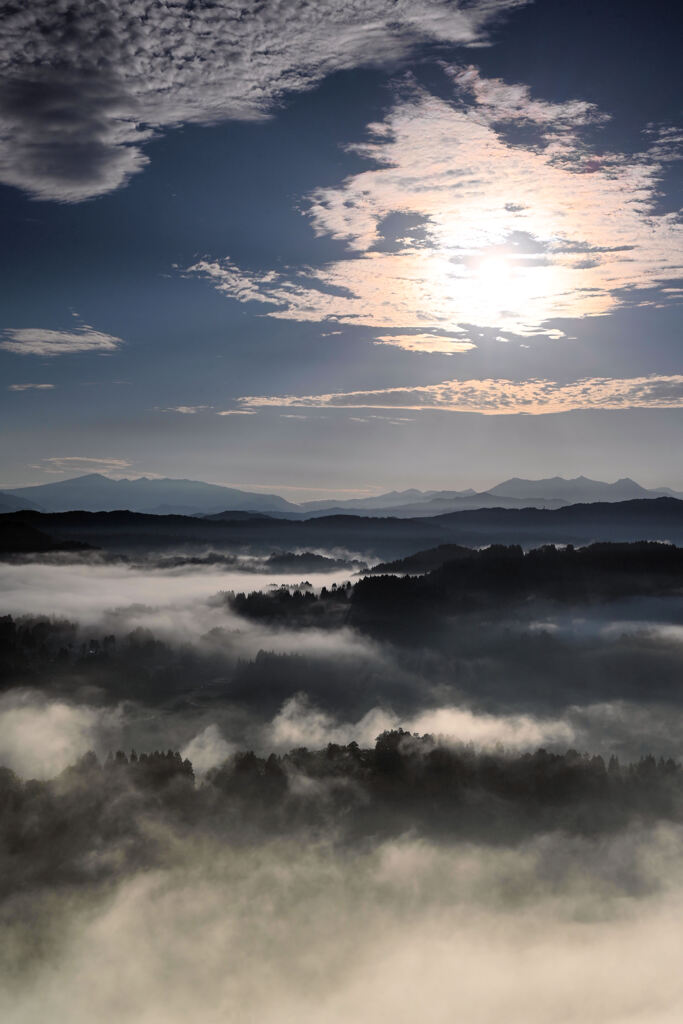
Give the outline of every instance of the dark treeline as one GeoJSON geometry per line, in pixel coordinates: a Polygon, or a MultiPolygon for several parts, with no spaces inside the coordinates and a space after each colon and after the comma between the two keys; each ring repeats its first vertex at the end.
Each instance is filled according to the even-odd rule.
{"type": "Polygon", "coordinates": [[[526,552],[520,547],[494,545],[476,552],[466,549],[456,558],[421,576],[378,575],[358,581],[353,591],[350,621],[366,628],[383,627],[393,632],[423,627],[438,612],[469,612],[505,605],[542,601],[591,604],[628,597],[680,593],[683,586],[683,548],[652,542],[629,544],[594,544],[583,548],[546,546],[526,552]]]}
{"type": "Polygon", "coordinates": [[[13,617],[0,615],[0,689],[9,689],[15,686],[28,686],[60,692],[86,687],[93,692],[90,699],[95,699],[98,690],[103,701],[113,701],[131,697],[151,703],[163,701],[224,676],[226,668],[225,656],[208,642],[202,648],[188,643],[170,644],[142,627],[115,634],[94,628],[84,628],[72,621],[44,616],[13,617]]]}
{"type": "Polygon", "coordinates": [[[48,553],[67,552],[75,554],[93,550],[92,545],[76,540],[59,540],[30,524],[7,516],[0,516],[0,555],[48,553]]]}
{"type": "Polygon", "coordinates": [[[401,683],[392,670],[378,684],[371,664],[358,663],[350,677],[349,666],[321,654],[311,655],[260,650],[252,657],[243,657],[233,649],[234,638],[229,630],[215,627],[194,642],[174,641],[140,627],[113,633],[67,620],[42,616],[0,616],[0,692],[9,692],[16,687],[27,687],[51,696],[82,699],[95,704],[115,704],[123,699],[150,706],[167,705],[179,712],[190,706],[215,706],[217,702],[244,706],[261,716],[273,715],[286,699],[305,690],[324,705],[355,709],[362,715],[366,702],[401,695],[401,683]]]}
{"type": "Polygon", "coordinates": [[[421,575],[370,575],[352,585],[322,591],[318,598],[312,594],[290,593],[283,589],[275,592],[230,595],[232,607],[247,618],[331,626],[345,622],[362,630],[410,638],[425,631],[439,615],[472,612],[536,601],[591,604],[628,597],[682,593],[683,584],[683,548],[652,542],[626,544],[598,543],[583,548],[546,546],[525,552],[520,546],[494,545],[480,550],[446,547],[448,560],[443,562],[443,549],[420,553],[402,562],[392,563],[396,571],[410,572],[413,565],[429,564],[432,553],[438,567],[421,575]]]}
{"type": "Polygon", "coordinates": [[[471,746],[448,746],[429,735],[420,736],[398,729],[382,732],[373,748],[331,743],[321,750],[297,748],[282,756],[257,757],[253,752],[240,753],[209,773],[206,784],[251,806],[285,802],[288,820],[312,821],[309,804],[338,822],[344,833],[356,837],[386,831],[394,833],[410,828],[433,834],[474,834],[495,839],[504,820],[506,838],[529,831],[559,827],[574,831],[600,831],[624,825],[631,816],[678,818],[682,810],[683,778],[680,765],[670,758],[642,757],[638,762],[621,765],[614,755],[607,762],[599,755],[579,754],[575,749],[559,755],[540,748],[534,753],[511,754],[501,749],[482,752],[471,746]]]}
{"type": "Polygon", "coordinates": [[[266,592],[259,591],[226,595],[229,604],[239,614],[250,619],[276,623],[294,622],[299,626],[309,625],[317,627],[336,627],[343,623],[347,617],[349,602],[352,598],[353,588],[351,582],[340,585],[334,584],[329,588],[322,587],[318,595],[308,589],[282,587],[266,592]]]}
{"type": "MultiPolygon", "coordinates": [[[[680,644],[675,638],[662,639],[638,628],[631,632],[566,637],[561,631],[529,630],[502,615],[487,623],[463,614],[454,625],[448,624],[432,648],[382,645],[380,662],[360,651],[340,658],[334,632],[330,632],[332,651],[286,653],[262,649],[250,657],[233,652],[233,634],[217,627],[193,643],[173,642],[140,628],[115,633],[47,617],[0,617],[0,690],[10,696],[14,687],[28,688],[46,699],[55,698],[103,706],[127,700],[139,708],[170,708],[180,722],[185,714],[209,715],[214,722],[236,709],[253,723],[269,721],[292,696],[305,692],[313,704],[344,720],[357,721],[373,707],[389,708],[406,718],[425,708],[465,701],[473,707],[496,712],[502,707],[537,714],[557,713],[558,708],[600,700],[627,700],[678,707],[682,703],[680,644]]],[[[348,613],[347,590],[327,603],[348,613]]],[[[667,750],[671,740],[661,740],[667,750]]]]}
{"type": "Polygon", "coordinates": [[[677,762],[647,756],[629,765],[572,751],[556,755],[540,748],[534,753],[477,752],[473,748],[445,746],[430,736],[414,736],[400,729],[382,733],[373,748],[332,744],[320,750],[296,749],[285,755],[256,756],[252,751],[237,753],[197,783],[190,763],[174,751],[127,755],[120,751],[100,762],[92,752],[51,781],[21,780],[7,769],[0,769],[1,874],[5,885],[71,883],[154,864],[172,854],[172,836],[180,833],[198,839],[209,834],[237,843],[258,838],[304,834],[346,843],[395,836],[407,832],[445,839],[461,838],[505,844],[550,830],[595,835],[654,820],[682,821],[683,772],[677,762]]]}
{"type": "Polygon", "coordinates": [[[444,542],[476,546],[494,542],[530,547],[545,543],[589,543],[593,540],[634,541],[641,537],[683,543],[683,502],[673,498],[662,498],[579,504],[556,509],[523,509],[484,508],[413,519],[334,515],[300,521],[286,520],[232,513],[229,521],[178,515],[154,515],[125,511],[92,513],[79,511],[45,514],[30,510],[0,515],[0,551],[44,550],[45,537],[38,538],[38,547],[30,548],[31,538],[15,535],[16,524],[29,526],[47,536],[48,544],[60,545],[70,541],[82,542],[107,551],[181,550],[189,545],[247,551],[268,555],[273,549],[294,550],[344,549],[372,553],[382,559],[396,559],[444,542]]]}

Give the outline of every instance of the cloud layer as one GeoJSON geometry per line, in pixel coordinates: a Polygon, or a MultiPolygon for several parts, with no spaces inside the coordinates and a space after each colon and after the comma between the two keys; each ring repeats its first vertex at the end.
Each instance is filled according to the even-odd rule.
{"type": "Polygon", "coordinates": [[[683,375],[653,376],[623,379],[601,378],[587,378],[565,385],[549,380],[534,379],[520,382],[502,379],[449,380],[432,385],[301,396],[248,396],[240,399],[247,411],[270,407],[347,408],[380,408],[458,412],[475,412],[488,415],[517,414],[539,415],[585,409],[615,410],[633,408],[683,408],[683,375]]]}
{"type": "Polygon", "coordinates": [[[107,2],[37,0],[5,14],[0,49],[0,73],[4,81],[0,106],[0,181],[24,189],[37,198],[76,202],[116,190],[148,163],[142,148],[157,130],[185,123],[206,124],[228,119],[255,120],[265,117],[274,103],[285,94],[306,90],[334,71],[395,61],[421,41],[481,44],[487,26],[497,15],[523,5],[528,0],[476,0],[466,3],[443,0],[347,0],[343,2],[294,0],[228,0],[220,4],[153,3],[148,0],[114,0],[107,2]]]}
{"type": "Polygon", "coordinates": [[[131,463],[123,459],[104,457],[89,457],[71,456],[61,457],[55,456],[42,459],[42,464],[38,467],[49,473],[77,472],[82,473],[100,472],[114,476],[130,467],[131,463]]]}
{"type": "MultiPolygon", "coordinates": [[[[308,198],[307,216],[316,235],[344,241],[349,251],[344,258],[320,268],[303,267],[280,271],[246,271],[229,260],[204,258],[190,269],[239,302],[260,301],[275,318],[421,331],[437,337],[475,325],[526,335],[563,336],[552,320],[606,315],[626,301],[640,305],[674,301],[679,295],[664,286],[681,275],[681,223],[675,214],[657,213],[660,181],[666,161],[676,155],[676,141],[665,134],[648,150],[634,155],[590,152],[588,136],[609,119],[592,104],[577,99],[560,105],[532,97],[526,86],[483,78],[475,68],[445,68],[455,92],[449,101],[409,84],[383,122],[368,125],[369,141],[350,148],[372,165],[339,185],[317,189],[308,198]],[[388,243],[384,230],[397,215],[411,225],[402,237],[388,243]],[[659,290],[656,300],[645,289],[659,290]]],[[[441,346],[420,345],[421,351],[453,351],[444,339],[441,346]]]]}

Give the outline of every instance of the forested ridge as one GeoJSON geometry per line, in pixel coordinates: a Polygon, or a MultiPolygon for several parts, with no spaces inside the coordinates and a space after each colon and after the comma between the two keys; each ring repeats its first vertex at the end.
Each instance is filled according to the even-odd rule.
{"type": "Polygon", "coordinates": [[[562,754],[541,749],[525,754],[447,744],[431,735],[416,736],[398,728],[381,734],[372,748],[331,743],[319,750],[297,748],[284,755],[257,756],[253,751],[237,752],[197,781],[191,763],[174,750],[143,753],[115,751],[101,761],[91,751],[53,780],[22,780],[7,769],[0,769],[0,861],[4,886],[94,880],[129,867],[150,866],[172,854],[170,830],[222,837],[226,843],[259,836],[322,835],[344,842],[411,834],[508,842],[548,830],[597,835],[636,823],[659,820],[683,821],[683,771],[677,762],[648,755],[631,764],[569,750],[562,754]]]}

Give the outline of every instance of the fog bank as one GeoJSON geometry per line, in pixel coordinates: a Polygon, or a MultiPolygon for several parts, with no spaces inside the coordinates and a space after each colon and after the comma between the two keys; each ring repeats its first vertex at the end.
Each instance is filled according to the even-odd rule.
{"type": "Polygon", "coordinates": [[[515,849],[438,845],[408,838],[349,853],[323,844],[273,843],[239,849],[179,840],[172,866],[129,876],[105,892],[55,893],[41,906],[19,894],[2,918],[5,981],[0,1010],[7,1024],[31,1024],[48,1016],[54,1024],[181,1022],[282,1022],[413,1021],[532,1024],[604,1022],[608,1024],[675,1024],[683,1011],[683,994],[678,939],[683,901],[680,864],[683,844],[680,828],[662,827],[647,835],[637,831],[598,843],[545,836],[515,849]],[[41,956],[27,960],[25,913],[52,918],[41,956]]]}

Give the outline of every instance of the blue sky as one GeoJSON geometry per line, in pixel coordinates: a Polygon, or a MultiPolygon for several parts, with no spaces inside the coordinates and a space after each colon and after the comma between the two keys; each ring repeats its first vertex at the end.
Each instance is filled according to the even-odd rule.
{"type": "Polygon", "coordinates": [[[43,482],[94,470],[117,476],[181,476],[280,492],[291,498],[376,492],[397,487],[485,487],[507,476],[585,475],[682,487],[683,387],[680,327],[681,272],[678,18],[673,6],[488,0],[460,6],[446,0],[239,4],[79,3],[33,3],[6,20],[0,50],[0,144],[3,296],[0,311],[4,438],[0,487],[43,482]]]}

